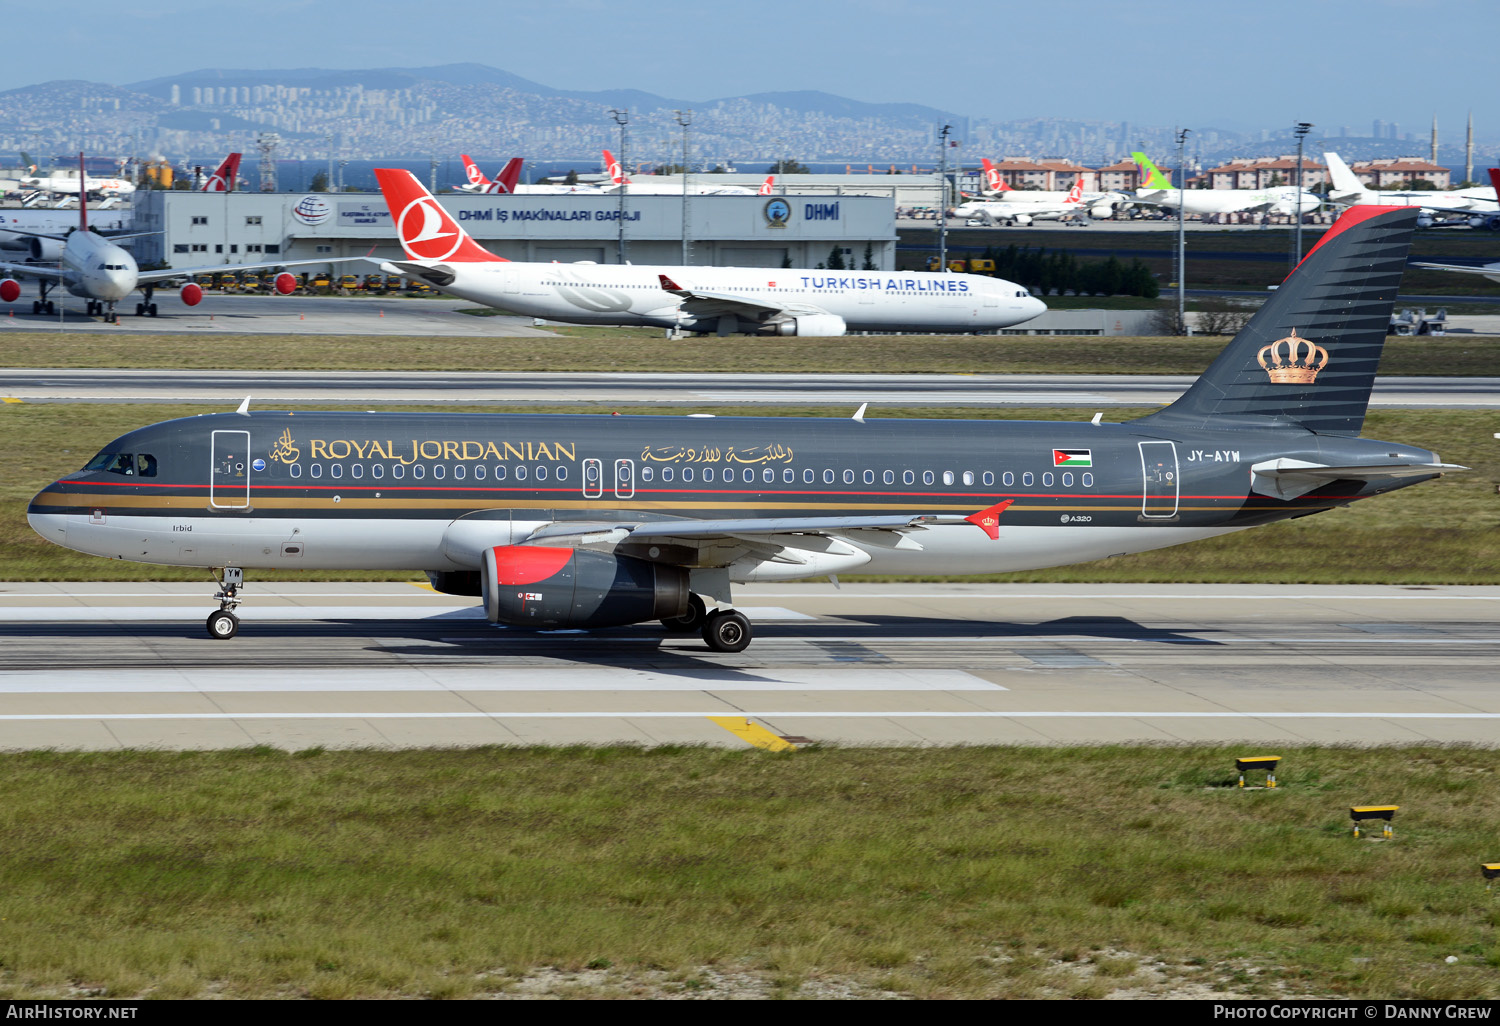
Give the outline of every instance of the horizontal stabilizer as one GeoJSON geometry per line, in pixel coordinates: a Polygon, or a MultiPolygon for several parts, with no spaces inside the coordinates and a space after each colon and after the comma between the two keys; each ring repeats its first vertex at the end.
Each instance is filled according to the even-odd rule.
{"type": "Polygon", "coordinates": [[[1459,465],[1440,463],[1401,463],[1334,466],[1290,458],[1280,458],[1251,465],[1251,489],[1256,493],[1284,500],[1294,499],[1315,489],[1339,480],[1367,481],[1414,477],[1427,477],[1470,469],[1459,465]]]}

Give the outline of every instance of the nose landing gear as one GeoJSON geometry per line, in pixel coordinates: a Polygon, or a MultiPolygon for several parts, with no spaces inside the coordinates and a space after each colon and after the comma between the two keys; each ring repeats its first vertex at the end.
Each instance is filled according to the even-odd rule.
{"type": "Polygon", "coordinates": [[[237,567],[224,567],[222,580],[216,573],[215,578],[221,589],[213,596],[220,601],[220,608],[207,617],[206,626],[209,636],[217,640],[228,640],[236,635],[239,625],[239,618],[232,612],[240,603],[239,592],[243,584],[243,570],[237,567]]]}

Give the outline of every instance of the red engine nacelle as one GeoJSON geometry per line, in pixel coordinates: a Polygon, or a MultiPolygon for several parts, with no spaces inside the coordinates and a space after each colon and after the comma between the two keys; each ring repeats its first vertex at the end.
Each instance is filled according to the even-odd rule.
{"type": "Polygon", "coordinates": [[[180,297],[184,304],[188,306],[196,306],[202,301],[203,295],[203,291],[201,287],[195,283],[188,283],[183,285],[180,291],[180,297]]]}
{"type": "Polygon", "coordinates": [[[274,287],[276,292],[282,295],[290,295],[297,287],[297,281],[294,275],[287,272],[283,272],[275,276],[274,283],[274,287]]]}
{"type": "Polygon", "coordinates": [[[689,572],[682,567],[651,563],[641,559],[582,550],[537,546],[498,546],[485,551],[479,577],[487,618],[492,622],[536,628],[558,627],[573,628],[607,627],[682,616],[689,608],[689,572]]]}
{"type": "Polygon", "coordinates": [[[0,281],[0,301],[7,303],[13,303],[18,299],[21,293],[21,284],[15,280],[8,278],[0,281]]]}

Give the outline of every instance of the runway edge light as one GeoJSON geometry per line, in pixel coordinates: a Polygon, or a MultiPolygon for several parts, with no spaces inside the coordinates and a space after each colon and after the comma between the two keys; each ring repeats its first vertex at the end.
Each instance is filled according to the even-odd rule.
{"type": "Polygon", "coordinates": [[[1379,805],[1377,806],[1356,806],[1350,808],[1350,816],[1354,823],[1353,836],[1357,838],[1360,836],[1360,823],[1370,820],[1383,820],[1382,837],[1387,838],[1393,837],[1393,831],[1391,823],[1394,813],[1401,807],[1397,805],[1379,805]]]}
{"type": "Polygon", "coordinates": [[[1266,787],[1273,789],[1277,787],[1275,773],[1282,756],[1254,756],[1237,758],[1235,765],[1239,775],[1238,787],[1245,788],[1245,772],[1252,770],[1263,770],[1267,772],[1267,780],[1266,787]]]}

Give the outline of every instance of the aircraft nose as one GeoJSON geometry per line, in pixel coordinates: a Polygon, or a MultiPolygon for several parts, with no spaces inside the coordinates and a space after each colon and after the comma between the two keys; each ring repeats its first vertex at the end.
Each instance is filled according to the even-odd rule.
{"type": "Polygon", "coordinates": [[[46,489],[31,500],[27,512],[27,520],[32,529],[43,538],[58,545],[66,545],[66,515],[55,511],[49,505],[44,505],[42,501],[50,489],[46,489]]]}

